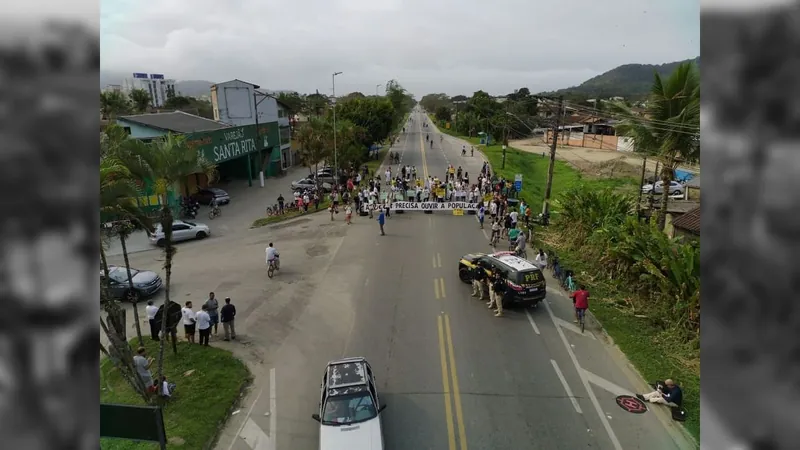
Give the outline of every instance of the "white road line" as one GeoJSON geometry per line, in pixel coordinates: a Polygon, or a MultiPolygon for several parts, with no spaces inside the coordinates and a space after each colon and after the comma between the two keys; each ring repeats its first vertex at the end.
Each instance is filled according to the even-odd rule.
{"type": "Polygon", "coordinates": [[[366,278],[364,283],[364,287],[368,286],[369,282],[369,278],[366,278]]]}
{"type": "Polygon", "coordinates": [[[250,448],[254,450],[272,450],[270,436],[265,433],[253,420],[252,418],[248,418],[242,431],[241,437],[250,448]]]}
{"type": "Polygon", "coordinates": [[[573,332],[579,335],[586,336],[596,341],[596,337],[589,331],[582,333],[579,327],[569,322],[559,318],[555,318],[556,324],[573,332]]]}
{"type": "Polygon", "coordinates": [[[242,431],[247,424],[250,417],[253,409],[260,397],[263,392],[263,387],[258,393],[247,412],[241,425],[234,436],[232,441],[227,450],[231,450],[239,437],[242,431]]]}
{"type": "Polygon", "coordinates": [[[537,335],[540,335],[540,332],[531,315],[529,311],[526,308],[525,312],[527,316],[528,320],[534,331],[537,335]]]}
{"type": "Polygon", "coordinates": [[[576,399],[563,374],[557,364],[555,360],[551,359],[551,363],[556,373],[564,388],[566,393],[572,404],[577,413],[582,414],[582,411],[576,399]]]}
{"type": "Polygon", "coordinates": [[[615,384],[610,381],[603,378],[585,369],[582,369],[584,374],[589,382],[609,392],[615,396],[625,395],[634,396],[635,394],[629,390],[615,384]]]}
{"type": "Polygon", "coordinates": [[[275,450],[276,448],[277,433],[276,429],[277,415],[276,405],[277,401],[276,396],[276,369],[271,367],[270,372],[270,431],[269,436],[270,438],[271,450],[275,450]]]}
{"type": "Polygon", "coordinates": [[[436,259],[435,255],[433,256],[432,257],[432,267],[434,268],[438,267],[436,265],[436,259]]]}
{"type": "Polygon", "coordinates": [[[623,450],[623,449],[611,426],[590,385],[585,374],[580,366],[574,353],[561,328],[556,321],[556,318],[546,301],[543,302],[554,325],[577,372],[596,412],[615,450],[623,450]]]}
{"type": "Polygon", "coordinates": [[[441,261],[441,257],[440,253],[437,253],[436,257],[437,261],[437,267],[440,268],[442,267],[441,261]]]}

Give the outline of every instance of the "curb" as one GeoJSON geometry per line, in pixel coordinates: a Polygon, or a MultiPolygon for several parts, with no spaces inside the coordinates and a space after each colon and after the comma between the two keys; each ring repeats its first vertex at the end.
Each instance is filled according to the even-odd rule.
{"type": "Polygon", "coordinates": [[[222,431],[232,416],[233,412],[240,407],[242,403],[249,393],[249,391],[253,384],[255,378],[247,364],[239,358],[234,355],[235,358],[246,368],[248,375],[240,388],[240,392],[236,399],[226,412],[225,416],[220,421],[217,425],[215,433],[209,441],[203,446],[203,450],[211,450],[217,445],[222,433],[222,431]]]}

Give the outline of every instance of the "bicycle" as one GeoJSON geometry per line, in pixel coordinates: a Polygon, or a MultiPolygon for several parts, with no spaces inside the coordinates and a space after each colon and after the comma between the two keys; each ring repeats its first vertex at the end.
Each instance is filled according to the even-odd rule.
{"type": "Polygon", "coordinates": [[[217,217],[221,216],[221,209],[219,206],[215,206],[209,211],[208,216],[210,220],[212,220],[217,217]]]}
{"type": "Polygon", "coordinates": [[[496,247],[499,241],[499,232],[493,232],[491,237],[490,240],[490,244],[492,247],[496,247]]]}
{"type": "Polygon", "coordinates": [[[278,266],[275,264],[275,260],[271,260],[273,261],[269,261],[269,265],[268,267],[267,274],[269,278],[273,278],[274,274],[275,271],[279,270],[278,266]]]}

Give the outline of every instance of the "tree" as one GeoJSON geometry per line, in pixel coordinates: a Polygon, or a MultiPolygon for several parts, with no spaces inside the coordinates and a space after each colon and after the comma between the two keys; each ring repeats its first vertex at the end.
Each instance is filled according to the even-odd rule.
{"type": "Polygon", "coordinates": [[[336,107],[337,120],[348,120],[364,131],[358,137],[361,144],[365,149],[376,143],[382,142],[390,136],[394,123],[395,111],[390,100],[386,98],[366,97],[340,102],[336,107]]]}
{"type": "Polygon", "coordinates": [[[163,107],[167,109],[179,110],[183,108],[190,107],[193,99],[189,97],[177,95],[169,96],[168,97],[163,107]]]}
{"type": "Polygon", "coordinates": [[[330,103],[327,97],[317,92],[317,93],[306,95],[305,111],[304,112],[308,115],[314,115],[318,116],[323,115],[328,108],[330,103]]]}
{"type": "Polygon", "coordinates": [[[106,91],[100,93],[100,100],[101,114],[105,119],[112,120],[121,115],[129,113],[131,106],[127,97],[122,93],[118,91],[106,91]]]}
{"type": "Polygon", "coordinates": [[[444,105],[438,107],[435,111],[435,116],[438,121],[446,122],[450,121],[452,117],[450,109],[444,105]]]}
{"type": "MultiPolygon", "coordinates": [[[[165,255],[165,298],[162,311],[167,312],[170,302],[170,288],[173,259],[177,250],[173,245],[172,236],[173,212],[169,202],[169,193],[172,188],[183,181],[190,175],[200,173],[205,174],[211,182],[217,178],[216,166],[208,161],[198,152],[186,146],[185,136],[169,134],[162,138],[147,144],[137,140],[128,140],[120,153],[125,165],[138,180],[152,182],[161,207],[160,221],[164,234],[163,250],[165,255]]],[[[167,320],[163,319],[161,325],[161,339],[159,347],[157,379],[163,376],[163,362],[165,338],[167,330],[167,320]]]]}
{"type": "Polygon", "coordinates": [[[394,109],[394,126],[400,123],[403,119],[406,113],[412,108],[414,103],[413,99],[401,85],[396,80],[392,79],[387,82],[385,92],[394,109]]]}
{"type": "Polygon", "coordinates": [[[298,143],[301,145],[298,153],[302,164],[310,169],[312,166],[316,169],[314,173],[318,173],[318,167],[319,163],[331,156],[330,147],[327,146],[328,142],[328,125],[325,118],[317,117],[310,117],[308,121],[302,124],[299,128],[296,134],[298,143]]]}
{"type": "Polygon", "coordinates": [[[646,119],[640,117],[623,104],[615,103],[609,106],[626,119],[616,127],[618,134],[634,138],[635,151],[658,158],[662,163],[662,169],[659,175],[665,191],[661,196],[658,217],[658,225],[663,231],[666,223],[666,216],[669,196],[667,192],[679,162],[693,163],[699,161],[700,155],[699,133],[700,113],[700,83],[695,64],[688,62],[679,65],[671,75],[665,79],[658,73],[654,73],[654,80],[648,100],[645,115],[646,119]]]}
{"type": "Polygon", "coordinates": [[[364,98],[366,97],[363,93],[359,92],[351,92],[340,99],[340,100],[345,101],[352,99],[360,98],[364,98]]]}
{"type": "Polygon", "coordinates": [[[436,111],[437,107],[444,106],[450,107],[452,105],[452,101],[447,95],[443,93],[437,94],[425,94],[419,102],[422,107],[426,110],[432,112],[436,111]]]}
{"type": "Polygon", "coordinates": [[[278,94],[278,100],[286,106],[292,116],[300,113],[304,110],[306,103],[305,99],[301,95],[296,92],[282,92],[278,94]]]}
{"type": "Polygon", "coordinates": [[[131,102],[136,112],[140,114],[146,112],[151,103],[150,96],[146,90],[142,89],[132,89],[128,95],[131,102]]]}

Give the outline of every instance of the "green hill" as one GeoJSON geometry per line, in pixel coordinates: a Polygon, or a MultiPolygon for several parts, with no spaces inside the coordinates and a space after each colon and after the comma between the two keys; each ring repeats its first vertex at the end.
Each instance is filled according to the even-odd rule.
{"type": "Polygon", "coordinates": [[[654,71],[664,76],[670,74],[679,64],[689,61],[693,61],[699,66],[700,56],[693,59],[668,63],[659,65],[641,64],[630,64],[622,65],[590,79],[577,86],[559,90],[548,95],[578,96],[606,98],[618,96],[631,100],[637,100],[646,97],[652,84],[654,71]]]}

